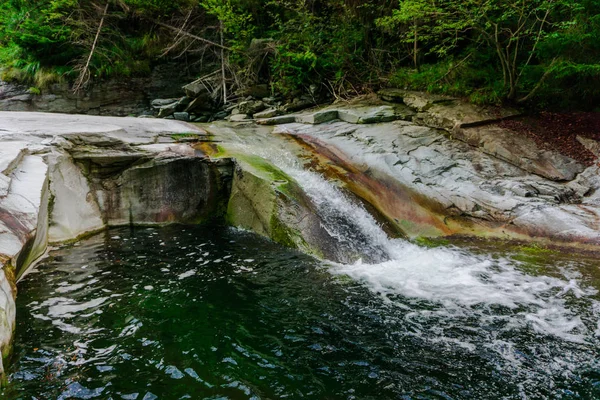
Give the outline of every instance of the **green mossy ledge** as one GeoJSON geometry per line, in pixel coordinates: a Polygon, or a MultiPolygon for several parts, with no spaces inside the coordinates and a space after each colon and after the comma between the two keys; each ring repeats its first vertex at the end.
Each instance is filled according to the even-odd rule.
{"type": "Polygon", "coordinates": [[[255,232],[285,246],[322,258],[339,261],[343,255],[337,250],[335,244],[325,230],[313,203],[294,179],[267,161],[257,156],[240,154],[233,154],[235,167],[227,211],[226,220],[229,225],[255,232]]]}

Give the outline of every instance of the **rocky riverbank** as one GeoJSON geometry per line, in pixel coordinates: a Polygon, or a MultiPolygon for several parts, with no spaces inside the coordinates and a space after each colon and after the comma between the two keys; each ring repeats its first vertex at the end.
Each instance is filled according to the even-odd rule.
{"type": "MultiPolygon", "coordinates": [[[[285,166],[293,162],[298,170],[311,169],[330,179],[353,200],[360,203],[383,224],[390,235],[411,238],[460,235],[531,241],[544,245],[592,250],[600,250],[600,177],[597,162],[583,162],[539,145],[532,137],[517,135],[503,124],[519,115],[517,110],[476,107],[456,99],[390,89],[374,97],[288,114],[281,108],[270,114],[255,110],[241,118],[201,125],[162,119],[122,118],[22,112],[0,112],[0,261],[0,348],[5,359],[9,353],[15,318],[16,281],[37,261],[51,244],[75,240],[88,233],[118,225],[181,223],[195,224],[214,219],[264,235],[277,242],[323,258],[348,263],[357,258],[324,228],[317,204],[304,190],[301,173],[288,173],[285,166]]],[[[245,100],[235,106],[239,108],[256,104],[256,100],[245,100]]]]}

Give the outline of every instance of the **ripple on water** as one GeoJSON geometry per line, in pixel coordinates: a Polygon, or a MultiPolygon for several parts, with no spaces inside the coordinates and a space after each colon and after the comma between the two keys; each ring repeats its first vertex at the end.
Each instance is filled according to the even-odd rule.
{"type": "Polygon", "coordinates": [[[383,246],[391,260],[372,264],[326,265],[305,256],[285,250],[252,235],[234,230],[171,227],[162,229],[118,229],[52,253],[40,270],[21,283],[18,301],[19,317],[11,382],[1,398],[117,399],[246,398],[480,398],[600,398],[600,371],[598,345],[600,310],[597,291],[571,266],[565,264],[552,276],[525,274],[517,263],[507,258],[478,255],[455,248],[425,249],[399,241],[383,246]]]}

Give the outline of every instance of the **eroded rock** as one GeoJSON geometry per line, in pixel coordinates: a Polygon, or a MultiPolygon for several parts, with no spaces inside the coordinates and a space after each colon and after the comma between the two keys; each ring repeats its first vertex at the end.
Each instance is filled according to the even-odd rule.
{"type": "Polygon", "coordinates": [[[571,181],[586,168],[575,160],[554,151],[540,149],[533,140],[525,136],[516,134],[508,130],[495,126],[481,126],[468,128],[454,129],[452,136],[480,149],[484,152],[499,158],[530,172],[555,181],[571,181]]]}

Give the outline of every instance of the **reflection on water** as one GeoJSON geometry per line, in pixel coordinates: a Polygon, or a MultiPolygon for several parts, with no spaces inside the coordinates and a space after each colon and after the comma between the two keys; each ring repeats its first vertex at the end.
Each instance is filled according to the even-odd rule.
{"type": "Polygon", "coordinates": [[[400,240],[383,243],[377,248],[386,250],[389,260],[372,264],[330,265],[281,248],[255,236],[228,228],[160,228],[117,229],[54,252],[51,258],[19,285],[18,326],[9,388],[2,393],[2,399],[225,399],[278,398],[443,399],[600,398],[599,296],[585,268],[598,268],[555,259],[550,267],[537,262],[536,274],[526,269],[522,261],[452,248],[425,249],[400,240]]]}

